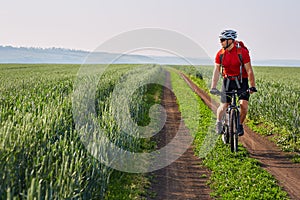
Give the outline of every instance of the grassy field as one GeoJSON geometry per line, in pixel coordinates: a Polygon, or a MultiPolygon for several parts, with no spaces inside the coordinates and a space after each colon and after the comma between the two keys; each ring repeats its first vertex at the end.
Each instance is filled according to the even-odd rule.
{"type": "MultiPolygon", "coordinates": [[[[72,110],[72,98],[75,78],[80,66],[76,65],[20,65],[14,64],[6,65],[2,64],[0,68],[0,102],[0,199],[126,199],[136,199],[143,195],[145,185],[149,184],[143,174],[135,175],[117,171],[100,163],[85,147],[75,126],[72,110]]],[[[95,107],[97,115],[94,120],[103,128],[111,141],[123,148],[135,151],[143,151],[153,147],[146,139],[134,139],[129,136],[124,137],[113,119],[110,104],[111,94],[120,77],[135,67],[134,65],[116,65],[111,67],[103,74],[103,78],[99,81],[95,97],[95,107]]],[[[148,122],[148,107],[160,99],[161,88],[155,86],[139,87],[135,93],[135,97],[131,103],[131,117],[141,124],[148,122]]],[[[143,78],[158,77],[153,74],[158,72],[159,68],[148,66],[143,78]]]]}
{"type": "Polygon", "coordinates": [[[248,124],[257,131],[265,135],[272,135],[273,141],[277,143],[283,150],[288,151],[300,152],[300,84],[299,86],[300,78],[300,68],[276,67],[255,67],[254,69],[256,74],[258,93],[252,96],[249,107],[248,124]]]}
{"type": "MultiPolygon", "coordinates": [[[[133,174],[117,171],[100,163],[86,148],[80,139],[80,133],[76,130],[72,108],[72,100],[74,89],[74,85],[80,65],[1,64],[0,69],[0,180],[0,199],[139,199],[146,195],[145,189],[149,184],[149,179],[142,174],[133,174]]],[[[257,82],[258,93],[252,96],[248,119],[249,124],[263,133],[276,135],[274,139],[283,149],[291,151],[299,151],[299,79],[300,68],[269,68],[255,67],[257,82]]],[[[238,155],[228,162],[227,158],[229,153],[226,149],[218,148],[214,154],[208,154],[205,163],[214,171],[222,172],[233,163],[236,167],[247,168],[244,175],[239,169],[234,169],[245,179],[239,180],[231,174],[224,176],[215,172],[211,182],[215,197],[239,197],[249,187],[255,185],[257,190],[245,193],[244,197],[262,197],[259,191],[264,191],[264,197],[281,198],[286,197],[270,176],[261,170],[256,161],[249,159],[244,149],[238,155]],[[235,179],[243,182],[243,188],[229,185],[224,180],[234,183],[235,179]],[[225,187],[218,188],[219,183],[225,187]],[[260,178],[251,178],[252,175],[260,178]]],[[[136,139],[127,135],[125,137],[113,117],[114,111],[110,105],[113,90],[121,79],[126,79],[125,74],[130,73],[135,77],[135,65],[115,65],[107,69],[98,83],[95,95],[95,110],[97,114],[94,120],[106,131],[106,135],[113,142],[123,148],[138,152],[149,151],[153,148],[153,144],[147,139],[136,139]]],[[[161,86],[153,84],[146,87],[141,87],[133,94],[134,98],[130,103],[130,114],[136,123],[143,126],[149,123],[149,108],[155,103],[160,103],[161,86]]],[[[200,145],[203,140],[204,134],[201,130],[207,130],[210,120],[204,120],[207,114],[211,119],[211,115],[199,100],[200,108],[204,109],[199,116],[203,123],[198,125],[195,115],[188,116],[196,110],[187,102],[181,101],[180,106],[185,116],[188,126],[199,127],[193,133],[196,138],[195,143],[200,145]]],[[[197,75],[192,68],[175,67],[198,77],[203,76],[205,81],[196,82],[202,87],[207,87],[212,67],[202,67],[197,75]]],[[[143,71],[141,79],[151,80],[162,75],[160,67],[148,66],[147,70],[143,71]]],[[[172,82],[179,90],[178,97],[188,91],[180,78],[173,71],[172,82]]],[[[122,103],[126,100],[118,99],[122,103]]],[[[92,74],[95,78],[98,74],[92,74]]]]}

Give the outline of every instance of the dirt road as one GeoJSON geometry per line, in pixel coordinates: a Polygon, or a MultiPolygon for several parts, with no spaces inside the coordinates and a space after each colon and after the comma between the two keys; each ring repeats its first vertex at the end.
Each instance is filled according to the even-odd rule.
{"type": "MultiPolygon", "coordinates": [[[[183,155],[170,165],[160,170],[153,172],[153,177],[154,175],[151,191],[156,194],[155,197],[148,197],[148,199],[169,200],[190,200],[211,199],[209,195],[210,190],[206,183],[208,181],[210,174],[209,170],[201,165],[201,160],[194,155],[193,149],[191,146],[183,155]]],[[[167,119],[164,127],[161,132],[158,133],[155,138],[158,144],[158,148],[162,148],[169,143],[178,131],[179,125],[182,119],[176,101],[175,95],[169,90],[165,88],[163,93],[162,104],[165,108],[167,113],[167,119]]],[[[167,86],[171,89],[170,82],[170,76],[167,72],[166,79],[166,84],[170,84],[167,86]]],[[[185,127],[180,132],[188,131],[185,127]]]]}

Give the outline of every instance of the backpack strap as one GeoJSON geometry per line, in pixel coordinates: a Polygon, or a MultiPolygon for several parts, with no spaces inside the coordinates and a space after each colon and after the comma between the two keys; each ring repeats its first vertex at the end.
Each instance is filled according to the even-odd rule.
{"type": "Polygon", "coordinates": [[[236,43],[237,53],[241,64],[240,66],[240,70],[241,84],[242,82],[242,70],[244,66],[244,64],[242,56],[242,48],[240,44],[240,42],[236,41],[236,43]]]}
{"type": "Polygon", "coordinates": [[[223,58],[225,51],[222,47],[222,49],[219,59],[220,57],[220,63],[221,71],[221,75],[223,75],[223,63],[222,65],[223,58]]]}
{"type": "Polygon", "coordinates": [[[240,44],[240,42],[236,41],[236,44],[237,52],[241,65],[244,65],[242,55],[242,48],[240,44]]]}

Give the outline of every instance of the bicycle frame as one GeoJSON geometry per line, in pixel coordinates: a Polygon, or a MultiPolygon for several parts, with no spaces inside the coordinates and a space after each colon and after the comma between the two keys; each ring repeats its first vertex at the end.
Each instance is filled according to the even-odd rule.
{"type": "MultiPolygon", "coordinates": [[[[221,131],[223,132],[222,137],[223,142],[226,144],[230,143],[232,153],[233,152],[237,152],[238,150],[238,132],[237,130],[240,123],[240,106],[238,102],[237,104],[237,97],[238,93],[236,88],[230,92],[226,92],[226,95],[230,95],[231,99],[231,101],[226,109],[226,115],[225,113],[222,117],[223,130],[221,131]]],[[[210,93],[220,96],[223,94],[219,91],[217,90],[210,93]]],[[[241,93],[240,95],[244,94],[245,92],[250,93],[250,89],[247,89],[247,90],[241,93]]]]}
{"type": "Polygon", "coordinates": [[[232,99],[227,108],[226,112],[229,113],[234,109],[237,113],[237,122],[239,125],[240,121],[240,109],[239,111],[240,106],[237,103],[237,90],[233,90],[233,91],[229,93],[231,93],[231,97],[232,99]]]}
{"type": "Polygon", "coordinates": [[[233,152],[237,152],[238,150],[238,138],[237,127],[240,123],[240,115],[239,106],[237,103],[237,90],[233,90],[232,92],[227,92],[230,96],[231,94],[231,101],[228,106],[226,110],[226,113],[223,118],[223,132],[224,134],[222,136],[223,141],[225,144],[230,143],[232,153],[233,152]],[[225,121],[224,119],[225,116],[225,121]]]}

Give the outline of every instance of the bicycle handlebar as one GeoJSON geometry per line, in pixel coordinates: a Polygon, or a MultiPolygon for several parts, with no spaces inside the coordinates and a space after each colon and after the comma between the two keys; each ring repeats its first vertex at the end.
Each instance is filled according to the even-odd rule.
{"type": "MultiPolygon", "coordinates": [[[[221,96],[223,94],[237,94],[237,90],[233,90],[228,92],[222,92],[215,88],[214,88],[210,90],[210,93],[217,96],[221,96]]],[[[250,93],[251,91],[253,92],[257,92],[257,89],[254,87],[250,87],[252,88],[249,88],[245,91],[240,94],[241,95],[245,93],[250,93]]]]}

